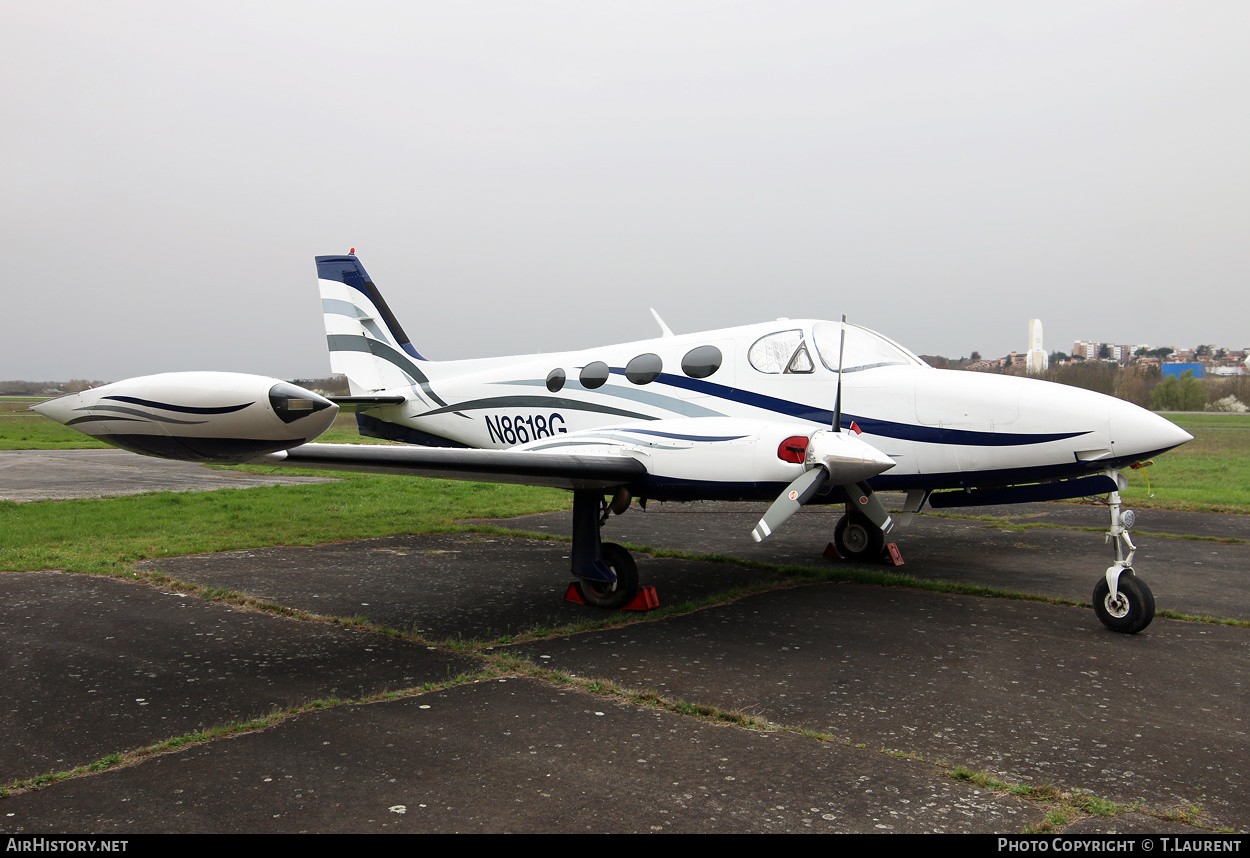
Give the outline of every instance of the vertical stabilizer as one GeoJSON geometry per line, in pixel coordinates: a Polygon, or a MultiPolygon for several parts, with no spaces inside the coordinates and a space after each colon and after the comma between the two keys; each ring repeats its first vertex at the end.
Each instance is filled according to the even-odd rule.
{"type": "Polygon", "coordinates": [[[426,380],[417,363],[425,360],[415,349],[379,291],[355,255],[316,257],[321,297],[332,371],[346,375],[353,395],[416,386],[426,380]]]}

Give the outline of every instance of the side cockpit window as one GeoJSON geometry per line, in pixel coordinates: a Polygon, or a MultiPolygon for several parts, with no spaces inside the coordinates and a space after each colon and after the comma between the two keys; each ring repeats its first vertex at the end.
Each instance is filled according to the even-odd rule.
{"type": "Polygon", "coordinates": [[[791,374],[813,372],[814,367],[801,330],[788,330],[767,335],[754,342],[748,353],[748,358],[752,366],[761,373],[776,374],[786,373],[791,374]]]}

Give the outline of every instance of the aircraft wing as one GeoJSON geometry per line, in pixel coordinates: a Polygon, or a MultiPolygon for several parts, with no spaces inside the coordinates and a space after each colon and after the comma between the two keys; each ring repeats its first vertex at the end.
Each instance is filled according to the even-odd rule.
{"type": "Polygon", "coordinates": [[[517,450],[462,449],[310,443],[256,458],[255,462],[295,467],[425,476],[452,479],[544,486],[574,490],[611,488],[628,484],[645,476],[648,468],[639,461],[626,455],[595,455],[517,450]]]}

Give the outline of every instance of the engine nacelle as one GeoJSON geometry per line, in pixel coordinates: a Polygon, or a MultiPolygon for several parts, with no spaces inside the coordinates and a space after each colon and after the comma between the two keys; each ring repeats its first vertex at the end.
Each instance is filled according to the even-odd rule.
{"type": "Polygon", "coordinates": [[[322,396],[282,380],[254,375],[220,372],[178,372],[134,378],[51,400],[31,407],[40,414],[103,441],[140,454],[186,461],[236,463],[303,444],[322,434],[336,418],[338,406],[322,396]]]}
{"type": "Polygon", "coordinates": [[[805,424],[718,417],[674,419],[579,431],[523,445],[519,449],[625,455],[644,463],[651,478],[696,483],[787,484],[811,467],[823,466],[836,486],[866,480],[893,467],[895,461],[849,432],[835,433],[805,424]]]}

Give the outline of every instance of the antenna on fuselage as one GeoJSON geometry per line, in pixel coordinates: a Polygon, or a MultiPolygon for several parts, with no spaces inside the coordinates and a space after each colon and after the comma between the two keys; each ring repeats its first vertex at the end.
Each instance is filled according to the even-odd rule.
{"type": "Polygon", "coordinates": [[[838,375],[835,402],[835,408],[833,420],[832,431],[840,433],[843,355],[845,342],[845,333],[846,315],[843,313],[842,320],[838,364],[838,375]]]}
{"type": "Polygon", "coordinates": [[[671,337],[675,335],[673,333],[668,327],[654,308],[650,308],[651,313],[661,329],[662,333],[662,337],[671,337]]]}

